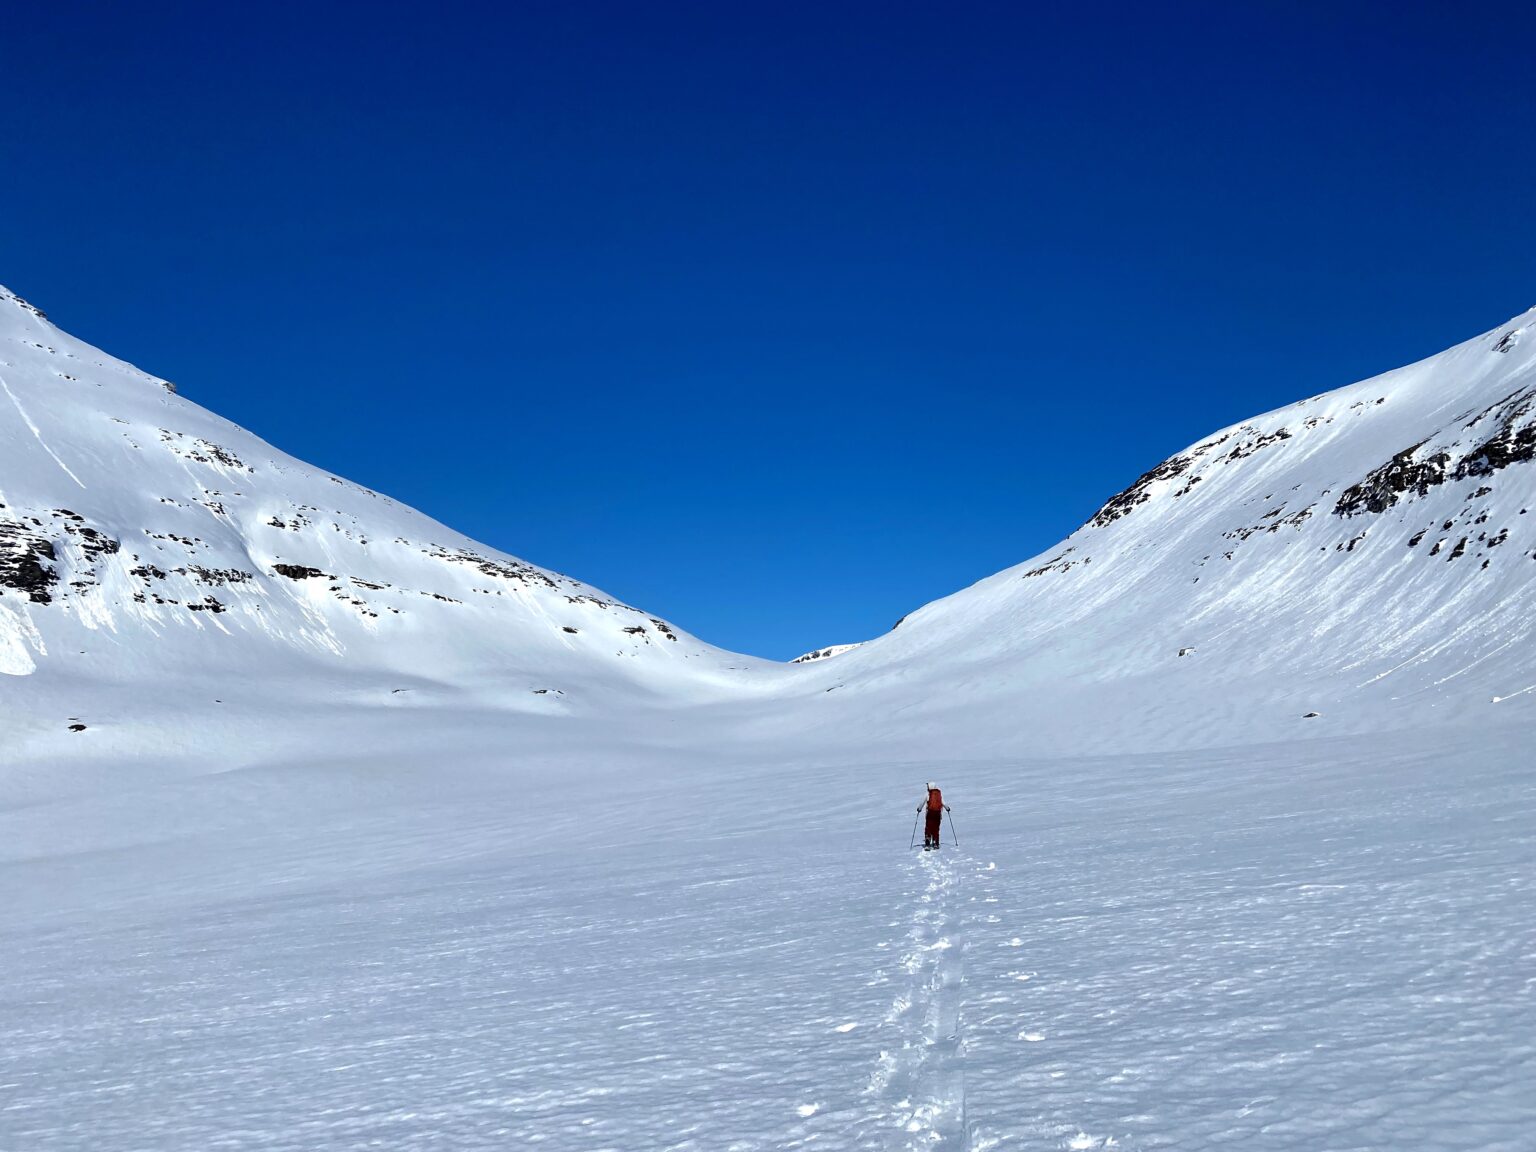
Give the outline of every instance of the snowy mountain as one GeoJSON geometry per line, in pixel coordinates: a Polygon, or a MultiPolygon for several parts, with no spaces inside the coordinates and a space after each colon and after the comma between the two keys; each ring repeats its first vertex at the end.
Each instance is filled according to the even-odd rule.
{"type": "Polygon", "coordinates": [[[1293,736],[1304,717],[1330,733],[1411,726],[1531,704],[1536,672],[1530,653],[1536,606],[1536,309],[1437,356],[1220,430],[1145,472],[1059,547],[912,613],[893,631],[817,670],[816,690],[839,689],[823,706],[829,729],[844,729],[859,712],[900,713],[893,731],[916,734],[937,724],[1027,748],[1141,747],[1293,736]]]}
{"type": "Polygon", "coordinates": [[[1438,1149],[1481,1152],[1530,1148],[1536,1071],[1536,777],[1529,766],[1536,674],[1529,657],[1536,569],[1536,313],[1419,363],[1219,431],[1145,473],[1059,548],[912,613],[886,636],[784,666],[722,653],[585,585],[477,545],[414,511],[293,460],[142,373],[71,338],[8,293],[0,303],[0,624],[0,1151],[333,1152],[358,1148],[869,1150],[1438,1149]],[[951,803],[940,852],[909,851],[926,780],[951,803]]]}
{"type": "Polygon", "coordinates": [[[143,676],[302,680],[338,676],[363,692],[446,691],[541,715],[624,694],[720,709],[702,717],[744,737],[784,720],[834,741],[909,740],[950,728],[985,746],[1036,749],[1165,745],[1289,735],[1303,718],[1332,733],[1417,724],[1472,708],[1529,705],[1536,677],[1526,657],[1536,602],[1536,352],[1535,311],[1430,359],[1221,430],[1147,471],[1058,548],[912,613],[892,632],[867,643],[819,649],[784,667],[716,651],[672,625],[570,579],[484,548],[394,501],[298,462],[175,393],[171,386],[69,337],[16,295],[0,296],[0,448],[0,672],[22,676],[51,661],[56,675],[131,683],[143,676]]]}
{"type": "Polygon", "coordinates": [[[478,682],[486,679],[546,709],[578,682],[644,684],[647,691],[701,682],[749,659],[727,657],[669,624],[576,581],[484,547],[377,493],[303,464],[177,394],[173,387],[70,337],[16,295],[0,289],[0,661],[0,673],[25,676],[46,661],[101,677],[138,677],[150,669],[166,674],[346,674],[359,680],[478,682]],[[542,688],[549,700],[527,699],[542,688]]]}

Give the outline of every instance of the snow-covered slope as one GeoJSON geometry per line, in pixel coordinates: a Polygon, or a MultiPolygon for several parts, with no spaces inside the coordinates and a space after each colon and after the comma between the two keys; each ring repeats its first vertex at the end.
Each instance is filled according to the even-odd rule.
{"type": "Polygon", "coordinates": [[[567,578],[487,549],[380,495],[304,465],[178,395],[166,384],[69,337],[10,292],[0,299],[0,673],[131,684],[146,678],[335,679],[366,695],[441,689],[516,709],[557,714],[621,694],[713,708],[733,739],[789,722],[822,740],[972,738],[978,747],[1034,750],[1164,746],[1290,736],[1304,717],[1332,733],[1425,723],[1472,708],[1536,706],[1536,673],[1527,657],[1536,599],[1536,311],[1422,362],[1255,418],[1206,438],[1148,471],[1057,549],[912,613],[893,632],[862,645],[817,650],[788,668],[716,651],[673,626],[567,578]]]}
{"type": "Polygon", "coordinates": [[[63,334],[23,300],[4,292],[0,309],[0,672],[34,679],[31,698],[54,700],[42,725],[53,734],[117,690],[120,713],[143,681],[209,687],[208,700],[250,699],[254,717],[283,696],[395,707],[472,701],[530,716],[615,715],[619,697],[690,709],[696,731],[750,744],[786,724],[819,747],[971,748],[1032,752],[1204,745],[1294,736],[1301,724],[1332,734],[1434,723],[1493,708],[1536,717],[1536,671],[1527,658],[1536,587],[1536,311],[1422,362],[1225,428],[1149,470],[1057,549],[912,613],[885,637],[821,650],[785,667],[717,651],[670,625],[567,578],[485,548],[383,496],[306,466],[176,394],[170,386],[63,334]]]}
{"type": "Polygon", "coordinates": [[[814,693],[836,689],[820,706],[828,729],[845,730],[854,715],[882,712],[895,735],[944,728],[1028,747],[1161,746],[1294,735],[1302,717],[1331,732],[1422,724],[1491,707],[1527,708],[1536,680],[1531,641],[1536,612],[1536,319],[1536,309],[1432,358],[1222,429],[1146,472],[1058,548],[910,614],[894,631],[807,673],[814,693]]]}
{"type": "Polygon", "coordinates": [[[0,289],[0,673],[19,677],[48,664],[58,674],[110,679],[194,675],[349,675],[359,683],[482,682],[546,709],[575,687],[629,685],[662,692],[699,684],[751,660],[726,657],[669,624],[573,580],[483,547],[389,498],[303,464],[175,393],[173,387],[70,337],[16,295],[0,289]]]}
{"type": "Polygon", "coordinates": [[[293,460],[54,327],[13,297],[0,300],[0,692],[0,1152],[329,1152],[362,1147],[781,1152],[785,1149],[1418,1149],[1526,1152],[1534,1132],[1536,840],[1532,670],[1534,316],[1429,360],[1217,433],[1144,476],[1057,550],[913,613],[888,636],[804,664],[774,665],[722,653],[573,581],[484,549],[420,515],[293,460]],[[923,781],[938,780],[953,808],[940,854],[907,852],[923,781]]]}
{"type": "Polygon", "coordinates": [[[860,646],[858,643],[836,645],[812,650],[793,659],[790,663],[801,664],[828,659],[841,655],[860,646]]]}

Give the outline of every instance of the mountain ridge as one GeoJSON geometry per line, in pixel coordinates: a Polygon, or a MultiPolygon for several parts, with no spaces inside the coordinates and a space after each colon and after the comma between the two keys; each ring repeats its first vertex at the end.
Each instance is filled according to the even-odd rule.
{"type": "MultiPolygon", "coordinates": [[[[86,635],[117,640],[137,629],[144,634],[131,666],[164,649],[170,664],[229,658],[186,642],[189,631],[210,641],[267,637],[310,659],[343,655],[388,666],[438,663],[444,676],[512,665],[533,676],[550,663],[568,672],[579,663],[744,664],[752,659],[721,653],[665,621],[574,579],[488,548],[388,497],[304,464],[175,392],[174,386],[74,339],[22,298],[0,288],[0,442],[7,464],[0,482],[0,673],[27,674],[52,649],[67,651],[86,635]]],[[[121,655],[121,644],[108,644],[100,652],[121,655]]]]}
{"type": "Polygon", "coordinates": [[[852,711],[872,708],[903,718],[890,726],[912,732],[947,710],[968,734],[1009,729],[996,716],[1013,716],[1012,737],[1065,750],[1093,746],[1107,725],[1156,741],[1217,740],[1290,738],[1297,718],[1318,719],[1323,728],[1421,723],[1431,713],[1458,714],[1536,684],[1536,670],[1523,655],[1536,609],[1536,369],[1535,308],[1436,355],[1219,429],[1144,472],[1056,547],[907,614],[897,627],[830,662],[809,665],[813,684],[842,703],[828,730],[850,723],[852,711]]]}
{"type": "Polygon", "coordinates": [[[827,742],[930,738],[936,715],[971,740],[1067,749],[1108,741],[1287,739],[1297,718],[1318,719],[1327,732],[1462,713],[1479,699],[1530,703],[1524,649],[1536,612],[1536,374],[1535,308],[1432,357],[1223,427],[1145,471],[1056,547],[911,612],[892,631],[825,657],[785,665],[724,652],[578,581],[484,547],[387,497],[306,465],[174,393],[168,384],[59,332],[33,305],[1,295],[0,438],[10,463],[0,488],[0,671],[27,675],[51,652],[89,654],[93,677],[260,665],[275,640],[291,677],[345,668],[378,685],[409,675],[552,716],[591,710],[605,693],[715,707],[732,740],[787,722],[827,742]]]}

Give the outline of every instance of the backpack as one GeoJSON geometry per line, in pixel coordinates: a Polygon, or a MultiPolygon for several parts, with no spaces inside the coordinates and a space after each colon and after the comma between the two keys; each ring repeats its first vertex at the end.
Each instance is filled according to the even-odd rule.
{"type": "Polygon", "coordinates": [[[940,789],[935,788],[929,790],[927,804],[928,811],[933,812],[940,811],[943,807],[942,795],[940,789]]]}

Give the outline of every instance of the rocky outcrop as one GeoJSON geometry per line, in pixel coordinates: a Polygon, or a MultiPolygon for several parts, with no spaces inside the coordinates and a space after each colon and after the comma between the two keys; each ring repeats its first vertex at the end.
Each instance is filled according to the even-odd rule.
{"type": "Polygon", "coordinates": [[[1420,460],[1416,456],[1425,445],[1421,442],[1403,450],[1367,474],[1365,478],[1342,493],[1334,508],[1335,515],[1347,517],[1362,513],[1381,513],[1392,507],[1406,494],[1426,495],[1430,489],[1445,482],[1450,460],[1449,453],[1437,451],[1420,460]]]}
{"type": "Polygon", "coordinates": [[[1152,469],[1144,473],[1128,487],[1110,498],[1088,522],[1089,527],[1103,527],[1128,514],[1151,498],[1151,488],[1159,482],[1173,479],[1185,473],[1196,460],[1192,452],[1190,455],[1176,455],[1164,461],[1152,469]]]}
{"type": "Polygon", "coordinates": [[[802,664],[814,662],[831,658],[843,654],[861,646],[856,643],[854,644],[836,645],[811,651],[795,658],[791,663],[802,664]]]}
{"type": "Polygon", "coordinates": [[[1426,440],[1402,450],[1342,493],[1335,506],[1334,514],[1345,517],[1366,513],[1382,513],[1409,496],[1423,497],[1436,486],[1475,477],[1486,477],[1512,465],[1531,461],[1536,455],[1536,388],[1515,391],[1469,418],[1461,431],[1487,430],[1483,438],[1464,450],[1458,441],[1432,448],[1426,440]]]}
{"type": "Polygon", "coordinates": [[[52,601],[54,588],[58,581],[57,556],[53,542],[41,532],[42,522],[34,518],[30,521],[4,518],[0,512],[0,594],[19,593],[32,603],[47,604],[52,601]]]}
{"type": "MultiPolygon", "coordinates": [[[[1102,528],[1128,514],[1154,497],[1159,484],[1184,477],[1198,464],[1205,464],[1207,473],[1225,464],[1231,464],[1253,456],[1271,445],[1291,439],[1293,434],[1285,426],[1265,433],[1252,425],[1244,425],[1200,444],[1184,453],[1171,457],[1145,473],[1126,489],[1110,498],[1088,522],[1087,527],[1102,528]],[[1235,440],[1231,448],[1218,454],[1216,450],[1235,440]]],[[[1203,474],[1191,474],[1170,495],[1176,499],[1187,495],[1207,477],[1203,474]]]]}

